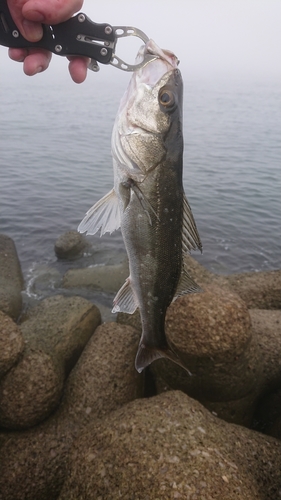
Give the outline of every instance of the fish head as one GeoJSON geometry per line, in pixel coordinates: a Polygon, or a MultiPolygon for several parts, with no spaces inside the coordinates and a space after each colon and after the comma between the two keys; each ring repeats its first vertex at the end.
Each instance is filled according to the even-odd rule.
{"type": "Polygon", "coordinates": [[[172,52],[161,49],[150,39],[140,50],[136,59],[136,63],[140,62],[147,53],[155,55],[155,59],[149,62],[141,68],[134,72],[126,92],[121,102],[114,127],[112,139],[112,148],[113,156],[123,176],[131,177],[139,182],[166,157],[168,151],[167,140],[169,144],[169,155],[171,151],[171,146],[177,149],[178,153],[182,155],[182,104],[183,86],[181,74],[178,68],[178,59],[172,52]],[[171,142],[171,134],[175,140],[171,142]]]}

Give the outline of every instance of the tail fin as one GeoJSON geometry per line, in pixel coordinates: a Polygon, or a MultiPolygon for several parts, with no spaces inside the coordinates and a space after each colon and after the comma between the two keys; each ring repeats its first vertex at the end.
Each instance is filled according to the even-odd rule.
{"type": "Polygon", "coordinates": [[[147,347],[142,343],[140,343],[137,354],[135,360],[135,366],[136,370],[140,373],[149,365],[154,361],[161,358],[165,358],[169,359],[178,365],[182,368],[191,376],[192,374],[188,369],[183,363],[178,356],[169,346],[163,349],[159,349],[151,347],[147,347]]]}

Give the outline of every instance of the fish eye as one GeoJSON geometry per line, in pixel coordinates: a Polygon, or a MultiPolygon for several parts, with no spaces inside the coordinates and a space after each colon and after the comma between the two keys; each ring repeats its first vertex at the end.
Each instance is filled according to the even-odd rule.
{"type": "Polygon", "coordinates": [[[173,107],[175,103],[175,96],[173,92],[169,90],[163,89],[161,90],[159,94],[159,103],[168,108],[169,108],[173,107]]]}

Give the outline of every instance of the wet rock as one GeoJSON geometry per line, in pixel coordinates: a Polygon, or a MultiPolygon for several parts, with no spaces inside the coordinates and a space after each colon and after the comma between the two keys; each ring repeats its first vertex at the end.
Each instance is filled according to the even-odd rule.
{"type": "Polygon", "coordinates": [[[46,299],[29,312],[29,316],[20,326],[25,342],[25,350],[24,355],[17,365],[10,370],[0,383],[0,425],[9,429],[21,429],[30,427],[45,419],[58,406],[62,393],[63,385],[65,378],[76,362],[86,344],[100,322],[100,314],[98,309],[88,301],[80,297],[71,297],[55,296],[46,299]]]}
{"type": "Polygon", "coordinates": [[[151,369],[156,378],[162,379],[170,388],[182,390],[203,403],[206,407],[215,412],[222,418],[246,425],[250,423],[254,409],[253,405],[258,396],[257,385],[260,380],[262,367],[261,356],[256,337],[252,335],[251,320],[245,303],[235,294],[214,285],[205,285],[203,293],[187,295],[178,299],[168,309],[166,317],[166,335],[178,353],[181,359],[191,372],[192,377],[172,362],[162,359],[153,363],[151,369]]]}
{"type": "Polygon", "coordinates": [[[124,283],[129,274],[129,269],[127,260],[122,263],[117,265],[108,265],[104,266],[102,265],[80,269],[72,269],[66,272],[63,279],[62,286],[65,288],[72,288],[89,287],[106,292],[117,292],[124,283]]]}
{"type": "Polygon", "coordinates": [[[281,442],[274,439],[223,421],[214,417],[197,402],[180,392],[172,391],[150,399],[134,401],[103,419],[92,423],[84,430],[74,444],[70,459],[70,471],[58,500],[66,500],[120,498],[127,500],[134,498],[149,499],[167,499],[176,498],[189,499],[202,498],[206,499],[253,500],[260,498],[267,500],[277,499],[280,491],[281,442]]]}
{"type": "Polygon", "coordinates": [[[0,234],[0,310],[4,312],[12,318],[12,319],[17,320],[21,312],[22,306],[22,300],[21,293],[23,286],[23,277],[17,253],[13,240],[6,235],[0,234]]]}
{"type": "Polygon", "coordinates": [[[61,235],[57,240],[54,247],[55,252],[57,257],[61,259],[70,259],[75,257],[79,255],[87,246],[87,242],[83,235],[78,232],[74,230],[71,230],[61,235]]]}
{"type": "Polygon", "coordinates": [[[21,332],[19,328],[9,316],[0,311],[0,378],[15,364],[22,352],[24,348],[24,341],[21,332]]]}
{"type": "Polygon", "coordinates": [[[138,345],[139,337],[135,330],[128,326],[123,326],[112,323],[99,326],[87,344],[76,365],[67,380],[60,408],[46,422],[26,431],[18,432],[0,433],[0,500],[21,500],[26,497],[30,500],[48,500],[57,498],[68,470],[68,453],[74,438],[78,436],[82,429],[98,417],[102,417],[143,394],[143,376],[137,373],[134,367],[134,360],[138,345]]]}

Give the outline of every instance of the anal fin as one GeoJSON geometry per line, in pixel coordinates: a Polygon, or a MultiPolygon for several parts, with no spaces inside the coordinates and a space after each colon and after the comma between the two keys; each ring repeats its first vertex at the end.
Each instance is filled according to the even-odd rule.
{"type": "Polygon", "coordinates": [[[133,291],[131,287],[130,277],[126,279],[124,285],[120,289],[116,295],[113,301],[113,306],[112,313],[123,312],[129,314],[133,314],[138,306],[137,300],[133,291]]]}

